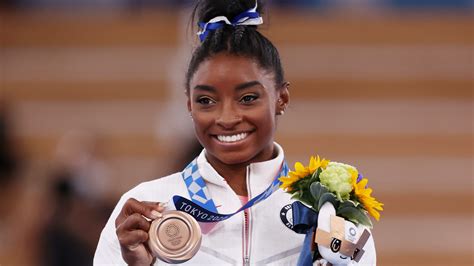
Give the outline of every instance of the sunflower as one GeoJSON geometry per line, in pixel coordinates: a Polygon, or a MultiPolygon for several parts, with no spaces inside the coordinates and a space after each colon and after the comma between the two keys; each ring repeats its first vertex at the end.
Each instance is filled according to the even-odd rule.
{"type": "Polygon", "coordinates": [[[379,202],[373,197],[371,196],[372,190],[371,188],[367,188],[368,179],[364,178],[357,183],[357,179],[358,173],[354,171],[352,174],[352,184],[354,189],[354,193],[360,203],[361,203],[365,210],[378,221],[380,219],[380,215],[379,211],[383,211],[383,203],[379,202]]]}
{"type": "Polygon", "coordinates": [[[280,188],[284,189],[285,191],[290,192],[293,190],[292,186],[295,182],[299,180],[299,178],[298,177],[294,177],[288,176],[289,177],[283,176],[279,178],[279,182],[280,180],[282,182],[280,186],[280,188]]]}
{"type": "Polygon", "coordinates": [[[322,161],[319,156],[315,157],[311,156],[310,161],[308,168],[311,174],[312,174],[319,168],[326,169],[330,161],[323,158],[322,161]]]}
{"type": "Polygon", "coordinates": [[[308,166],[304,166],[300,161],[295,163],[294,171],[289,172],[288,176],[283,176],[278,179],[283,183],[280,186],[281,188],[287,190],[285,191],[292,192],[292,185],[296,182],[306,177],[313,175],[314,172],[321,167],[321,168],[325,169],[330,161],[323,159],[321,160],[319,156],[315,157],[311,156],[310,161],[308,166]]]}

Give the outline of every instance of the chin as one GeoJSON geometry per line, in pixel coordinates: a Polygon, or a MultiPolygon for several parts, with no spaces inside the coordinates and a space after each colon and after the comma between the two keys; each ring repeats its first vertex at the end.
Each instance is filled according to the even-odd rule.
{"type": "Polygon", "coordinates": [[[251,160],[254,156],[247,155],[240,152],[235,152],[237,153],[216,154],[213,154],[213,156],[223,163],[229,165],[235,165],[245,163],[251,160]]]}
{"type": "MultiPolygon", "coordinates": [[[[227,165],[236,165],[249,163],[264,158],[260,158],[266,153],[267,145],[263,146],[256,142],[252,135],[247,139],[241,142],[233,143],[224,143],[218,142],[215,138],[209,139],[211,140],[205,144],[209,145],[203,145],[206,149],[209,155],[220,162],[227,165]]],[[[273,142],[270,144],[273,145],[273,142]]]]}

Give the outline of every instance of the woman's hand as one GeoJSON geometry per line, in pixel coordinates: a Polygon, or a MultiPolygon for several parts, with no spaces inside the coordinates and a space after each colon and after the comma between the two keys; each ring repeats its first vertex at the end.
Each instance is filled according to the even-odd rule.
{"type": "Polygon", "coordinates": [[[150,265],[153,263],[154,259],[145,243],[148,239],[148,232],[151,222],[145,218],[153,220],[162,216],[161,212],[164,210],[163,205],[157,202],[142,202],[135,200],[137,199],[130,198],[125,203],[120,213],[115,221],[116,231],[121,248],[122,257],[128,265],[150,265]]]}

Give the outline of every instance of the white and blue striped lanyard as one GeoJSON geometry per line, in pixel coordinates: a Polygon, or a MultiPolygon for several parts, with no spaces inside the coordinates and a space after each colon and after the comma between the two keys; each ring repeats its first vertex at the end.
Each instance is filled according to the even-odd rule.
{"type": "Polygon", "coordinates": [[[200,175],[196,158],[182,171],[182,176],[187,187],[191,200],[185,198],[177,195],[173,196],[173,201],[177,210],[185,212],[191,215],[199,222],[216,222],[225,220],[242,211],[266,199],[274,192],[279,189],[281,183],[278,178],[282,176],[287,176],[289,169],[287,164],[284,160],[280,170],[266,190],[251,199],[244,205],[235,212],[228,214],[219,214],[213,200],[210,196],[209,191],[202,176],[200,175]]]}

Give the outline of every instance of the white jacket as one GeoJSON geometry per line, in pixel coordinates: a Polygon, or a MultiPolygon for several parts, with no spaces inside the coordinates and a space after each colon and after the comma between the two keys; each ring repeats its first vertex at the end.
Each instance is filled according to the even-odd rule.
{"type": "MultiPolygon", "coordinates": [[[[280,219],[280,212],[283,207],[291,202],[290,195],[278,189],[267,199],[250,208],[249,223],[249,248],[245,247],[244,234],[245,219],[243,211],[224,221],[217,223],[211,231],[203,235],[201,248],[193,258],[185,263],[189,265],[216,265],[253,264],[296,265],[302,246],[304,238],[304,234],[298,234],[287,228],[280,219]]],[[[141,184],[123,195],[114,210],[101,234],[94,259],[94,265],[124,265],[118,240],[115,231],[115,220],[126,200],[130,198],[134,198],[140,201],[171,202],[174,195],[180,195],[188,199],[190,197],[180,172],[171,175],[141,184]]],[[[219,213],[232,213],[242,206],[240,199],[226,182],[224,178],[219,175],[207,161],[204,150],[199,156],[197,160],[200,173],[206,182],[210,193],[219,213]]],[[[277,157],[268,161],[251,164],[247,169],[247,186],[249,198],[256,196],[267,188],[279,170],[284,158],[283,150],[279,145],[274,144],[278,151],[277,157]]],[[[164,261],[156,260],[155,265],[166,265],[164,261]]]]}
{"type": "MultiPolygon", "coordinates": [[[[249,223],[249,245],[247,257],[250,264],[262,264],[295,265],[304,240],[304,235],[297,234],[286,227],[280,219],[280,211],[282,207],[290,203],[290,195],[278,189],[267,199],[250,208],[249,223]]],[[[141,184],[124,194],[118,203],[101,234],[94,260],[94,265],[113,264],[125,264],[121,255],[119,243],[116,235],[114,222],[127,198],[134,198],[141,201],[169,202],[175,194],[190,198],[180,172],[165,177],[141,184]]],[[[240,212],[229,219],[218,223],[211,231],[203,235],[201,248],[197,254],[186,263],[190,265],[206,265],[213,264],[218,265],[243,264],[244,260],[245,241],[243,237],[244,221],[244,212],[240,212]]],[[[200,173],[205,181],[219,213],[232,213],[242,206],[240,199],[226,182],[212,167],[205,158],[204,150],[197,159],[200,173]]],[[[272,160],[251,164],[247,170],[247,183],[249,199],[256,196],[267,188],[279,170],[284,158],[283,150],[277,144],[278,156],[272,160]]],[[[157,260],[155,265],[164,265],[164,262],[157,260]]]]}

